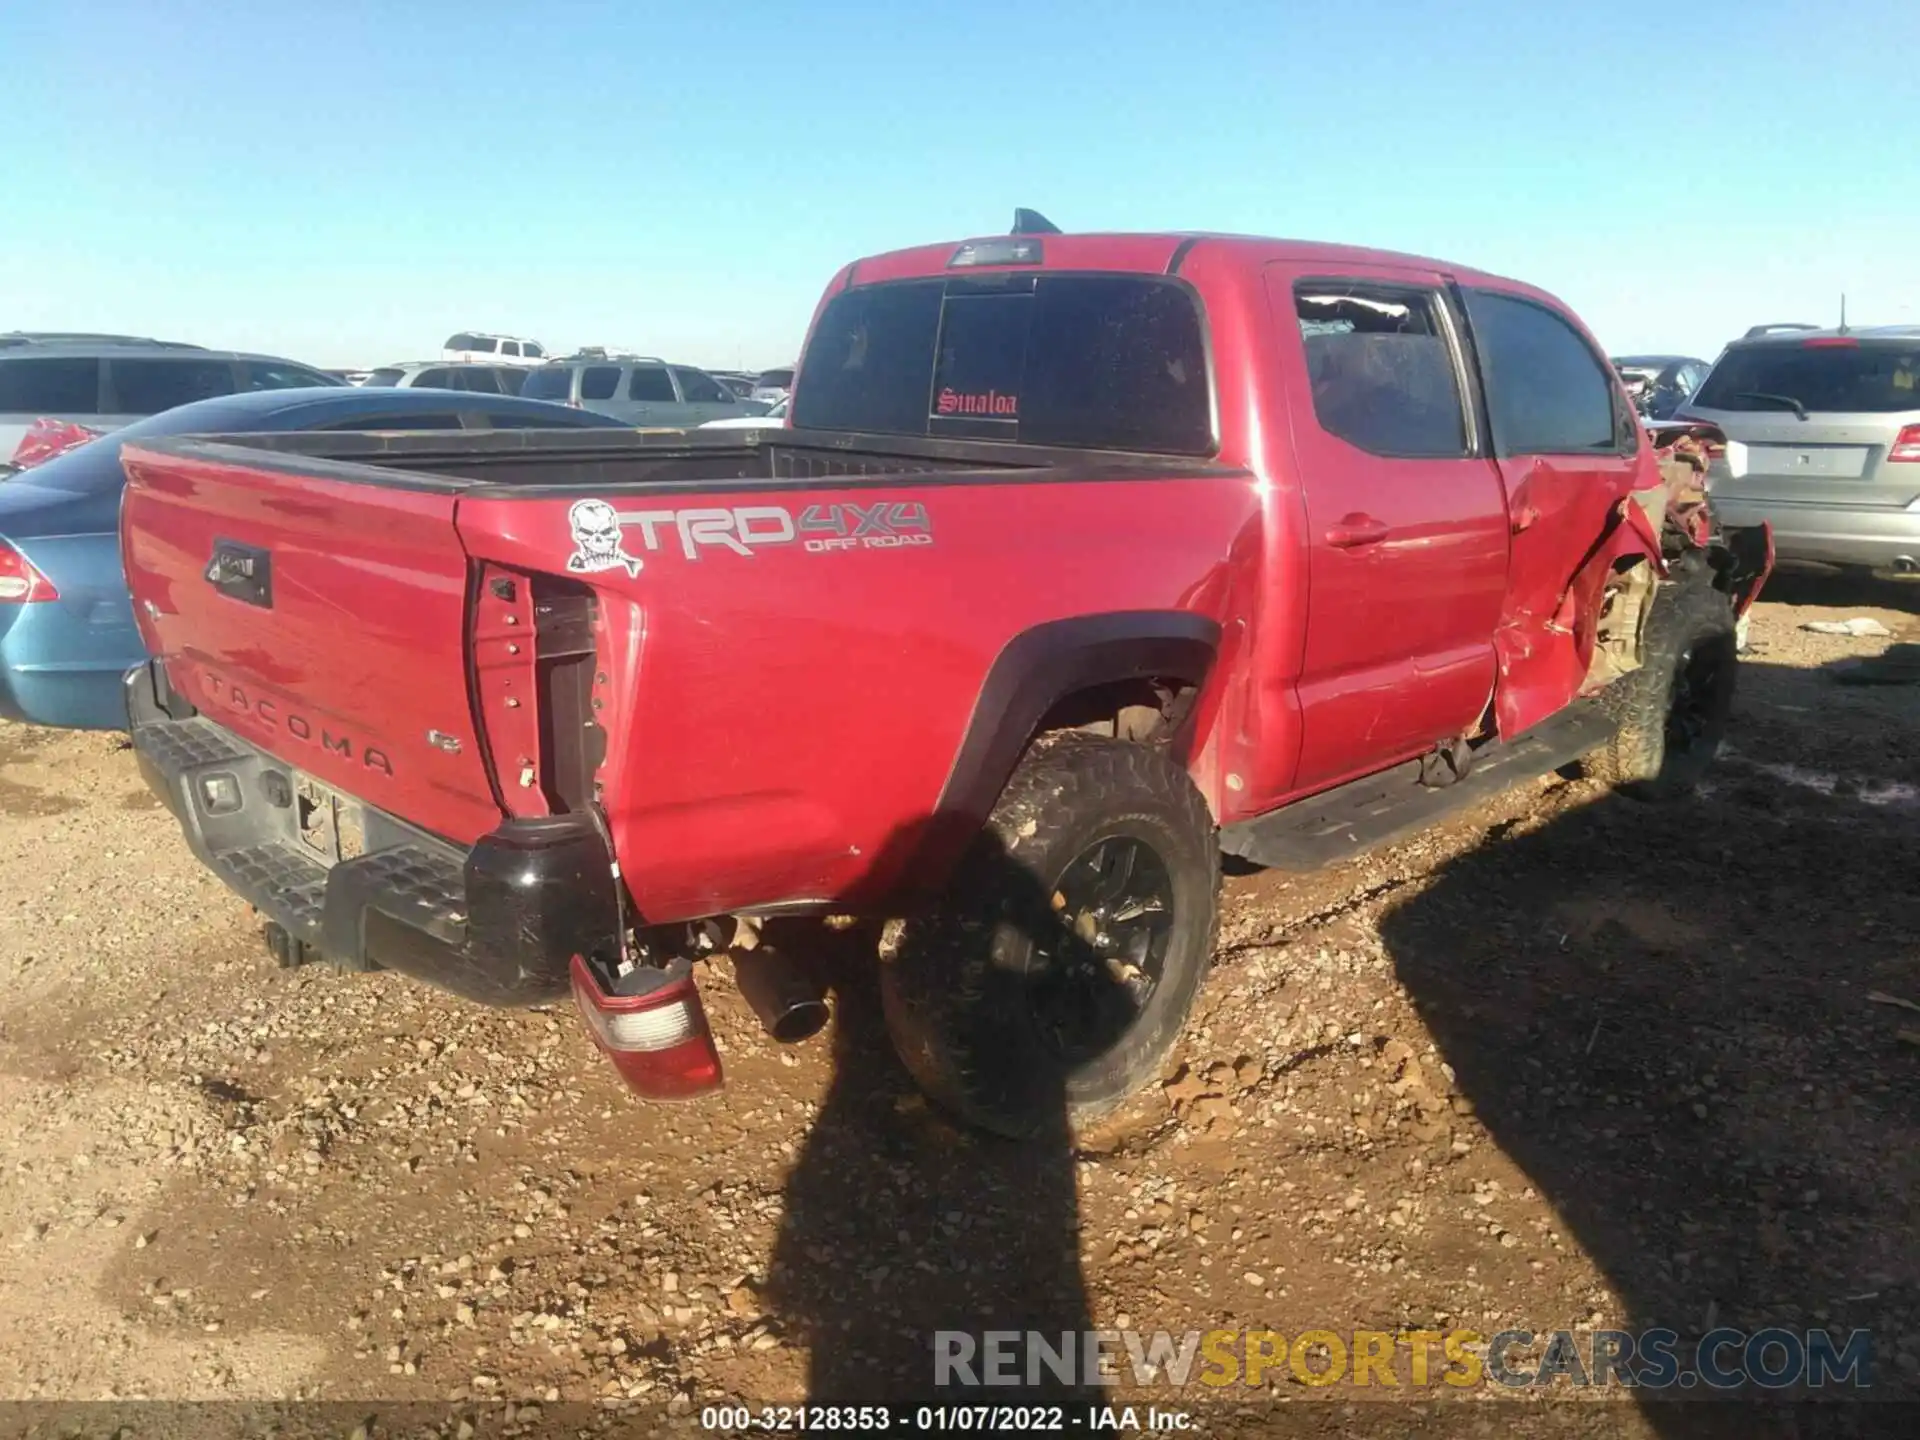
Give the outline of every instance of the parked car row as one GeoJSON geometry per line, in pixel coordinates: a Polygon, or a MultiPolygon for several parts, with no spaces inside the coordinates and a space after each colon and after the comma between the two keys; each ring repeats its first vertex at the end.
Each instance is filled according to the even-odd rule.
{"type": "Polygon", "coordinates": [[[694,427],[713,420],[766,414],[772,402],[742,398],[703,370],[646,356],[601,360],[573,360],[549,363],[529,372],[520,393],[528,398],[548,400],[605,414],[634,426],[676,428],[694,427]]]}
{"type": "Polygon", "coordinates": [[[145,657],[122,570],[118,533],[124,444],[175,435],[301,431],[483,432],[510,429],[619,429],[618,422],[599,414],[495,394],[411,388],[334,386],[231,394],[197,401],[131,422],[0,483],[0,717],[70,728],[121,729],[127,724],[121,677],[145,657]]]}

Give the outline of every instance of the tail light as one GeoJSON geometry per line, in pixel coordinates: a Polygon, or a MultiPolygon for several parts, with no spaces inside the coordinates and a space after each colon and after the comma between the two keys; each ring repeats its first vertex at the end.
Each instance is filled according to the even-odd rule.
{"type": "Polygon", "coordinates": [[[1920,462],[1920,424],[1906,426],[1901,429],[1887,455],[1888,461],[1901,462],[1920,462]]]}
{"type": "Polygon", "coordinates": [[[33,603],[59,600],[58,590],[21,552],[7,542],[0,540],[0,603],[33,603]]]}
{"type": "Polygon", "coordinates": [[[720,1058],[689,965],[683,960],[666,969],[631,968],[605,985],[581,956],[575,955],[570,968],[575,1002],[598,1047],[609,1057],[630,1089],[645,1099],[688,1099],[718,1089],[722,1081],[720,1058]]]}

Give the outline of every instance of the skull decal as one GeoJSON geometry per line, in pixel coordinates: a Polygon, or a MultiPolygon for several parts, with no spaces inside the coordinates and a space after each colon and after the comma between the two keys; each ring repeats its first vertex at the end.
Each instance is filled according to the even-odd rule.
{"type": "Polygon", "coordinates": [[[596,499],[583,499],[572,503],[567,519],[576,549],[566,565],[571,573],[594,573],[624,567],[632,578],[644,567],[641,560],[626,553],[623,544],[622,527],[618,514],[607,501],[596,499]]]}

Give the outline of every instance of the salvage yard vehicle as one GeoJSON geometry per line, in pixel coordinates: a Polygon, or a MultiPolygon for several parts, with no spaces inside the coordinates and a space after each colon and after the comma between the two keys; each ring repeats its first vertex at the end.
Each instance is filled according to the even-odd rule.
{"type": "Polygon", "coordinates": [[[1768,532],[1717,529],[1698,481],[1718,442],[1709,426],[1648,431],[1589,332],[1542,290],[1430,260],[1332,245],[1193,235],[1066,235],[1049,230],[929,246],[859,260],[832,278],[809,329],[784,430],[416,438],[375,445],[352,436],[208,437],[130,444],[122,546],[152,662],[127,677],[138,762],[200,858],[262,913],[281,961],[395,969],[492,1005],[574,999],[596,1043],[643,1096],[691,1096],[722,1081],[694,977],[717,947],[777,1039],[814,1029],[822,997],[790,935],[808,925],[876,924],[886,1019],[908,1070],[957,1116],[1008,1135],[1104,1115],[1156,1073],[1187,1017],[1213,948],[1221,851],[1267,866],[1316,867],[1390,841],[1511,784],[1576,762],[1650,800],[1684,796],[1716,752],[1732,701],[1736,626],[1772,565],[1768,532]]]}
{"type": "Polygon", "coordinates": [[[1767,327],[1727,346],[1701,388],[1681,406],[1679,415],[1709,422],[1729,441],[1709,477],[1715,508],[1729,522],[1771,524],[1782,559],[1811,561],[1866,571],[1885,567],[1904,573],[1920,572],[1920,325],[1852,328],[1767,327]]]}

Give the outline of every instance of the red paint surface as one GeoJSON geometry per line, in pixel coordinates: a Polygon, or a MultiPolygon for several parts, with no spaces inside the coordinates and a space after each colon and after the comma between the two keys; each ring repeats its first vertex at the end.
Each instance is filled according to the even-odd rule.
{"type": "MultiPolygon", "coordinates": [[[[503,814],[475,744],[450,755],[426,743],[428,728],[477,739],[467,686],[472,654],[502,684],[514,674],[487,654],[504,628],[472,612],[481,566],[566,574],[569,502],[596,494],[622,511],[870,505],[878,498],[925,507],[931,544],[810,551],[799,543],[685,554],[671,525],[650,550],[633,524],[624,533],[644,568],[577,575],[599,592],[604,801],[624,875],[644,915],[659,922],[802,899],[856,902],[884,891],[941,794],[990,665],[1011,636],[1048,620],[1107,611],[1185,608],[1222,625],[1221,656],[1197,703],[1192,772],[1222,823],[1245,818],[1307,791],[1399,761],[1475,726],[1491,699],[1506,734],[1562,708],[1585,678],[1600,580],[1616,553],[1659,553],[1618,504],[1628,491],[1660,482],[1651,445],[1629,460],[1395,461],[1365,455],[1317,429],[1292,310],[1269,305],[1269,286],[1295,275],[1373,275],[1490,285],[1554,304],[1534,290],[1405,256],[1282,242],[1207,239],[1190,250],[1180,271],[1208,312],[1222,460],[1239,476],[1168,461],[1164,480],[1105,483],[914,484],[884,490],[714,491],[670,497],[576,489],[533,500],[454,499],[127,452],[126,552],[135,599],[159,607],[141,622],[185,694],[247,737],[330,782],[459,841],[472,841],[503,814]],[[221,705],[206,676],[307,709],[390,750],[391,778],[295,745],[250,710],[221,705]],[[217,596],[198,579],[215,535],[274,549],[276,602],[270,613],[217,596]],[[1386,533],[1372,544],[1335,546],[1330,534],[1377,521],[1386,533]]],[[[1046,236],[1046,268],[1165,272],[1178,236],[1046,236]]],[[[855,283],[942,272],[954,244],[859,261],[855,283]]],[[[487,731],[515,728],[488,700],[487,731]]],[[[503,788],[514,756],[496,755],[503,788]]]]}

